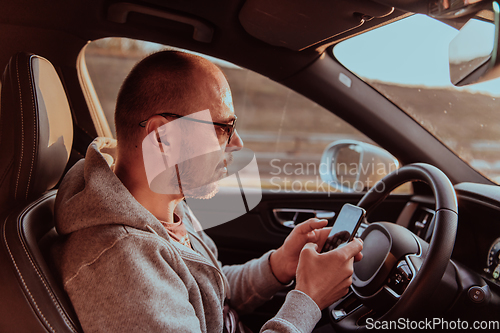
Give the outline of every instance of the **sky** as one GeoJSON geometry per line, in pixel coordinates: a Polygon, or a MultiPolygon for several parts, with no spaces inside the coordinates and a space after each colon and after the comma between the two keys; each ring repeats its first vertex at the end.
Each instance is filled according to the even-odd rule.
{"type": "MultiPolygon", "coordinates": [[[[449,77],[448,51],[450,42],[457,36],[458,30],[424,15],[415,15],[360,35],[342,42],[334,47],[334,55],[345,67],[360,77],[390,83],[409,85],[425,85],[431,87],[452,87],[449,77]]],[[[472,91],[476,91],[495,96],[500,96],[500,79],[455,89],[464,89],[472,91]]],[[[486,36],[476,36],[475,43],[479,41],[486,36]]],[[[474,51],[479,48],[472,46],[469,50],[474,51]]]]}

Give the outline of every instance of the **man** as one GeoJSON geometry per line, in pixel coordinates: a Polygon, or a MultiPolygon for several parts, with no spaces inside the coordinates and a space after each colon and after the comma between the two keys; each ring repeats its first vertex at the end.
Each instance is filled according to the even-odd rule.
{"type": "Polygon", "coordinates": [[[63,283],[85,332],[222,332],[224,301],[238,312],[249,312],[270,298],[295,278],[297,288],[290,292],[277,315],[262,327],[263,332],[310,332],[321,317],[321,310],[346,294],[351,282],[353,260],[361,260],[362,241],[355,240],[342,248],[323,254],[317,253],[327,238],[326,220],[311,219],[295,227],[281,247],[245,264],[219,267],[216,246],[205,233],[194,229],[198,222],[183,200],[185,196],[209,197],[217,191],[216,183],[230,158],[230,153],[240,149],[244,144],[232,125],[235,118],[230,90],[223,74],[216,66],[201,57],[174,51],[163,51],[148,57],[135,66],[123,84],[118,97],[115,116],[117,141],[109,139],[97,139],[90,145],[84,162],[80,161],[68,172],[59,189],[55,207],[56,227],[63,239],[54,252],[63,283]],[[203,110],[213,121],[218,147],[201,156],[197,163],[180,158],[183,152],[171,145],[182,140],[171,131],[165,134],[165,128],[182,118],[193,120],[194,115],[203,110]],[[167,180],[162,183],[168,190],[152,190],[143,153],[146,139],[161,151],[167,180]]]}

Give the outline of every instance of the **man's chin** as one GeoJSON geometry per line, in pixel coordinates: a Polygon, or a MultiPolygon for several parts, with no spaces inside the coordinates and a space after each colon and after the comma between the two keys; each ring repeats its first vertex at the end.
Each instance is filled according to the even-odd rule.
{"type": "Polygon", "coordinates": [[[210,199],[214,197],[218,192],[219,190],[219,186],[217,182],[213,182],[203,186],[183,191],[184,195],[187,198],[198,199],[210,199]]]}

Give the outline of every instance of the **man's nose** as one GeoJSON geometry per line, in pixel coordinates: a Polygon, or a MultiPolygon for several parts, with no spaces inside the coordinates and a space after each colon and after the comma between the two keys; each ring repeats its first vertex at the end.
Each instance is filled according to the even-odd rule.
{"type": "Polygon", "coordinates": [[[226,146],[225,150],[226,152],[230,152],[237,151],[242,149],[244,145],[243,141],[236,130],[235,131],[230,141],[226,146]]]}

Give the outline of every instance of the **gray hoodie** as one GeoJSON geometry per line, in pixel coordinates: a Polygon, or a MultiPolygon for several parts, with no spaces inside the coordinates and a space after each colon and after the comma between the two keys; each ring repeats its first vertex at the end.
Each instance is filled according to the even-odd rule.
{"type": "MultiPolygon", "coordinates": [[[[224,298],[230,299],[231,306],[240,312],[249,312],[270,298],[283,287],[272,274],[268,259],[271,251],[243,265],[221,266],[217,259],[217,250],[212,240],[202,231],[196,232],[193,226],[195,218],[185,203],[181,203],[176,211],[181,217],[188,231],[193,250],[172,240],[160,222],[135,199],[110,169],[116,141],[110,139],[98,138],[89,146],[85,160],[81,160],[67,173],[58,191],[55,207],[56,227],[59,234],[63,236],[52,252],[64,285],[85,332],[222,332],[224,298]]],[[[312,299],[304,293],[295,290],[288,293],[286,300],[278,314],[263,326],[261,332],[311,332],[322,314],[312,299]]]]}

